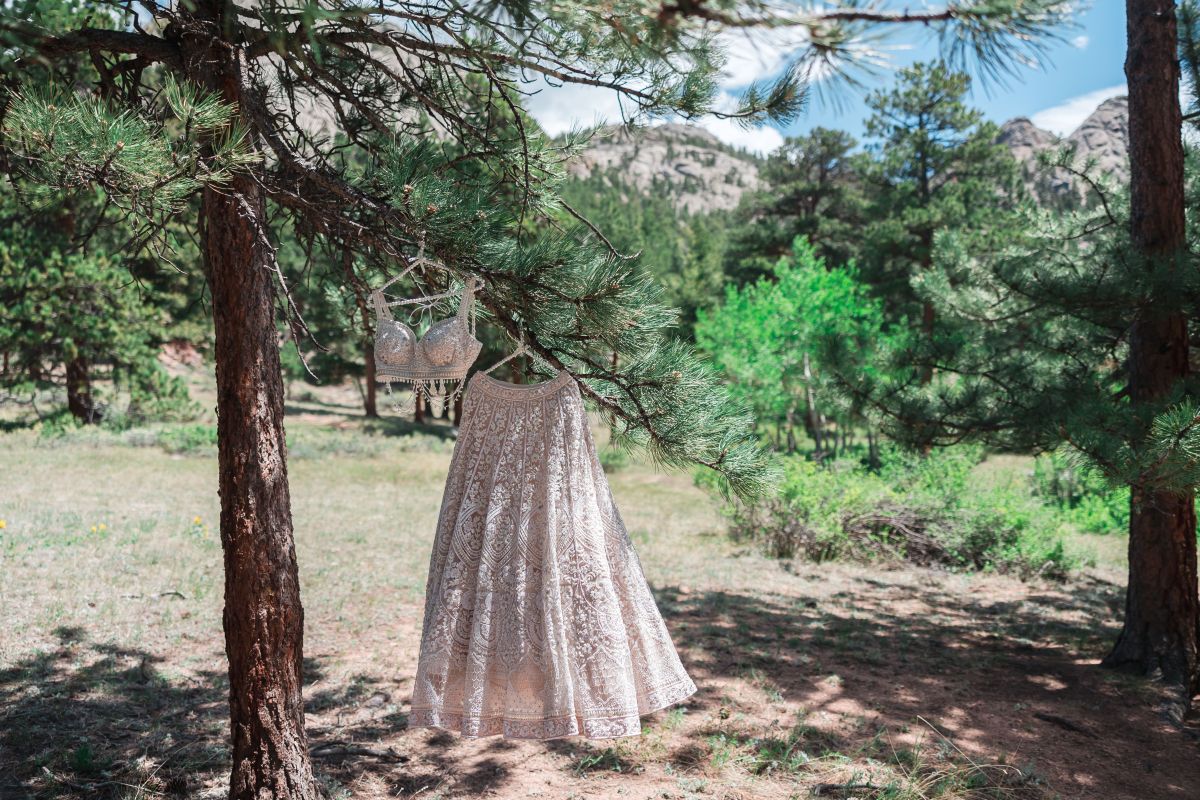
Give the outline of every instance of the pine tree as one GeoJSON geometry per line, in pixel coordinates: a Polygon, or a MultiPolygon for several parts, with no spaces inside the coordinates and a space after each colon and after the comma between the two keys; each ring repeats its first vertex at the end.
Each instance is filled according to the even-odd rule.
{"type": "Polygon", "coordinates": [[[702,214],[692,214],[677,208],[670,187],[655,183],[644,193],[635,190],[618,194],[613,187],[621,185],[614,170],[592,172],[587,178],[567,181],[560,189],[564,202],[603,231],[617,252],[637,256],[636,263],[641,272],[663,289],[663,301],[680,311],[674,333],[685,340],[692,340],[697,310],[712,304],[720,298],[725,280],[722,257],[725,250],[726,215],[719,211],[702,214]]]}
{"type": "MultiPolygon", "coordinates": [[[[1150,302],[1136,309],[1129,332],[1126,374],[1132,412],[1143,418],[1160,412],[1164,403],[1178,403],[1182,391],[1195,396],[1194,380],[1190,378],[1189,315],[1195,307],[1195,293],[1167,294],[1161,290],[1188,281],[1196,265],[1188,263],[1182,118],[1179,100],[1179,69],[1175,0],[1126,0],[1128,41],[1125,69],[1129,86],[1130,125],[1129,132],[1130,174],[1129,225],[1132,260],[1142,262],[1140,275],[1158,283],[1150,302]],[[1183,306],[1182,297],[1190,297],[1193,302],[1183,306]]],[[[1154,479],[1131,483],[1129,577],[1123,630],[1105,664],[1160,676],[1181,689],[1180,706],[1185,708],[1200,689],[1200,602],[1197,570],[1196,483],[1185,487],[1156,485],[1154,479]]],[[[1190,439],[1194,421],[1175,426],[1166,418],[1168,453],[1176,449],[1174,443],[1190,439]]],[[[1141,431],[1133,445],[1140,450],[1162,448],[1163,436],[1141,431]]],[[[1161,477],[1151,464],[1149,477],[1161,477]]]]}
{"type": "MultiPolygon", "coordinates": [[[[748,419],[686,347],[663,336],[674,317],[653,288],[590,227],[531,236],[528,222],[566,212],[554,199],[564,148],[537,135],[519,110],[525,78],[614,88],[641,117],[711,113],[718,65],[709,24],[750,25],[785,23],[807,31],[801,62],[845,60],[870,27],[908,19],[941,32],[949,50],[995,65],[1013,48],[1036,46],[1071,8],[1059,0],[966,0],[945,11],[892,15],[858,5],[798,7],[798,18],[761,17],[757,9],[727,3],[665,4],[393,3],[366,6],[346,0],[240,3],[230,0],[144,5],[150,21],[114,1],[115,13],[129,15],[123,29],[50,30],[28,23],[31,0],[4,5],[0,29],[25,64],[49,64],[87,52],[102,75],[95,95],[47,95],[23,85],[2,110],[8,169],[56,188],[98,184],[144,231],[147,243],[200,196],[199,228],[214,318],[218,395],[218,457],[226,583],[224,620],[232,718],[231,798],[308,800],[318,793],[307,751],[301,691],[303,613],[299,596],[283,432],[283,393],[274,301],[279,294],[295,329],[304,327],[279,271],[268,203],[290,216],[295,229],[379,264],[403,264],[423,245],[462,280],[481,280],[487,321],[515,339],[521,331],[544,370],[567,369],[590,401],[617,420],[618,434],[643,443],[667,463],[703,463],[721,472],[735,491],[753,491],[762,483],[763,461],[748,419]],[[492,108],[512,111],[517,135],[491,127],[492,108]],[[366,158],[361,169],[343,157],[348,146],[366,158]],[[313,117],[325,117],[335,136],[316,128],[313,117]]],[[[736,118],[789,117],[802,99],[796,69],[776,82],[750,89],[736,118]]],[[[452,279],[428,272],[417,276],[426,288],[445,288],[452,279]]]]}
{"type": "Polygon", "coordinates": [[[726,255],[727,272],[739,283],[745,283],[770,272],[776,261],[791,254],[794,240],[802,236],[819,254],[833,264],[845,264],[859,256],[863,227],[867,219],[860,168],[862,159],[854,156],[857,141],[845,131],[817,128],[807,134],[788,138],[780,148],[769,155],[759,174],[767,186],[744,197],[737,212],[726,255]]]}
{"type": "Polygon", "coordinates": [[[1085,466],[1130,489],[1129,581],[1123,631],[1104,664],[1162,679],[1173,691],[1170,713],[1179,720],[1200,688],[1200,635],[1194,494],[1200,483],[1200,385],[1189,371],[1189,331],[1200,296],[1196,269],[1197,219],[1185,212],[1200,200],[1200,171],[1194,154],[1186,186],[1179,103],[1175,16],[1171,0],[1129,3],[1130,187],[1114,187],[1088,163],[1075,163],[1071,152],[1056,155],[1044,168],[1066,172],[1089,193],[1086,204],[1072,213],[1028,206],[995,223],[1008,240],[982,240],[964,231],[946,231],[937,236],[931,268],[912,284],[918,300],[937,310],[930,336],[915,337],[877,362],[829,337],[822,350],[844,389],[887,421],[888,432],[919,447],[977,441],[1021,451],[1068,447],[1085,466]]]}
{"type": "MultiPolygon", "coordinates": [[[[0,354],[0,385],[13,400],[28,403],[33,410],[45,416],[37,401],[47,388],[65,392],[68,413],[80,424],[93,424],[108,416],[122,418],[167,418],[193,411],[182,382],[169,376],[158,361],[159,348],[168,335],[161,287],[149,281],[140,286],[131,281],[130,265],[115,254],[118,248],[101,246],[103,237],[94,237],[87,248],[81,248],[71,208],[57,203],[34,214],[18,205],[10,191],[0,191],[0,354]],[[94,386],[100,377],[107,377],[121,395],[101,396],[94,386]],[[127,396],[128,404],[123,407],[114,404],[127,396]]],[[[98,207],[87,209],[93,214],[102,213],[98,207]]]]}
{"type": "Polygon", "coordinates": [[[927,329],[932,323],[932,308],[915,301],[909,280],[931,267],[935,232],[947,230],[991,231],[1020,195],[1017,164],[1004,146],[996,142],[998,129],[964,101],[972,81],[966,73],[955,71],[942,62],[919,63],[901,71],[895,88],[870,94],[866,103],[873,112],[865,124],[872,158],[863,162],[862,174],[871,202],[866,214],[861,260],[865,278],[886,301],[892,318],[920,319],[927,329]]]}

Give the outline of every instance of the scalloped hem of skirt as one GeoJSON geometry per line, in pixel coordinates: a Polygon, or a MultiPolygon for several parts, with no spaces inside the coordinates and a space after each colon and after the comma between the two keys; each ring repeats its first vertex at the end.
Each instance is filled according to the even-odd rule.
{"type": "Polygon", "coordinates": [[[466,738],[481,738],[500,735],[510,739],[544,740],[580,736],[590,739],[606,739],[636,736],[641,734],[640,717],[666,708],[680,702],[695,693],[697,687],[689,677],[682,681],[647,692],[645,702],[639,696],[638,709],[624,714],[596,717],[573,714],[555,717],[524,719],[495,716],[466,715],[434,708],[411,710],[409,718],[408,728],[436,728],[458,733],[466,738]]]}

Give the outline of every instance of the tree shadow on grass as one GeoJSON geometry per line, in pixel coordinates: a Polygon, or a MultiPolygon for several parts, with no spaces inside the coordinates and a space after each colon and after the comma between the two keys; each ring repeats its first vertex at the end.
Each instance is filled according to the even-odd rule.
{"type": "Polygon", "coordinates": [[[390,437],[405,437],[415,435],[424,435],[447,441],[454,441],[457,437],[457,429],[442,419],[437,419],[421,424],[414,423],[410,418],[389,416],[370,420],[364,423],[364,430],[390,437]]]}
{"type": "MultiPolygon", "coordinates": [[[[662,736],[662,767],[700,775],[713,768],[714,743],[785,757],[798,747],[816,756],[826,751],[875,757],[881,754],[880,731],[935,730],[983,760],[1007,756],[1030,761],[1063,796],[1091,796],[1085,786],[1107,787],[1097,798],[1151,797],[1172,800],[1200,796],[1197,747],[1156,717],[1148,684],[1095,668],[1113,636],[1120,588],[1100,581],[1041,587],[1000,597],[941,587],[937,581],[894,580],[885,574],[867,579],[841,576],[845,590],[816,596],[658,589],[658,602],[700,691],[662,736]],[[813,718],[840,720],[830,731],[807,726],[813,718]]],[[[219,790],[228,772],[226,680],[223,667],[173,679],[174,668],[149,651],[91,641],[81,628],[59,628],[57,645],[0,671],[0,797],[114,800],[129,797],[138,785],[166,795],[192,796],[200,786],[219,790]]],[[[457,796],[480,796],[520,789],[530,756],[551,757],[566,782],[614,780],[641,769],[646,750],[577,740],[517,744],[499,738],[468,742],[445,732],[407,731],[410,686],[390,669],[371,667],[332,684],[319,658],[305,661],[306,703],[315,767],[327,784],[375,781],[382,792],[401,797],[450,790],[457,796]]],[[[647,719],[653,739],[666,716],[647,719]]]]}
{"type": "MultiPolygon", "coordinates": [[[[1049,763],[1101,781],[1110,779],[1111,760],[1096,753],[1093,735],[1108,736],[1107,724],[1126,730],[1132,752],[1140,736],[1153,734],[1154,718],[1141,712],[1148,706],[1136,686],[1084,663],[1102,653],[1112,633],[1099,623],[1109,619],[1118,588],[1098,581],[1001,598],[891,580],[887,578],[849,578],[845,590],[824,597],[657,590],[658,603],[700,689],[659,738],[661,754],[651,757],[682,774],[709,775],[714,766],[714,744],[760,755],[765,770],[801,749],[809,755],[876,759],[896,757],[880,730],[903,731],[927,725],[986,760],[1015,752],[1038,752],[1037,764],[1049,763]],[[776,727],[760,717],[794,714],[799,707],[816,716],[871,718],[859,725],[832,731],[805,724],[805,714],[776,727]],[[1071,746],[1052,753],[1043,743],[1064,740],[1071,746]],[[1078,725],[1082,733],[1061,728],[1061,720],[1078,725]],[[914,613],[914,601],[933,609],[914,613]]],[[[527,759],[537,754],[555,757],[566,780],[606,780],[642,771],[645,747],[573,739],[530,744],[491,739],[470,742],[450,733],[406,731],[408,686],[400,688],[384,674],[364,674],[309,694],[313,741],[343,741],[361,747],[358,757],[322,758],[321,769],[344,783],[371,776],[399,796],[446,791],[467,796],[502,794],[520,786],[527,759]]],[[[653,741],[665,714],[645,719],[653,741]]],[[[1166,788],[1162,798],[1185,797],[1166,788]]]]}
{"type": "MultiPolygon", "coordinates": [[[[860,587],[856,578],[846,590],[826,597],[758,596],[719,591],[686,594],[668,587],[657,592],[660,605],[701,689],[689,704],[707,718],[738,713],[746,682],[797,711],[796,726],[811,718],[841,721],[846,749],[866,753],[878,748],[880,732],[924,729],[986,759],[1016,755],[1051,777],[1050,786],[1072,797],[1088,785],[1106,787],[1105,797],[1200,798],[1200,771],[1193,769],[1200,750],[1187,736],[1166,726],[1155,710],[1154,686],[1097,667],[1118,629],[1112,610],[1120,602],[1121,588],[1099,580],[1035,590],[1014,599],[884,579],[882,586],[860,587]]],[[[720,723],[692,729],[690,759],[704,739],[727,726],[720,723]]]]}
{"type": "Polygon", "coordinates": [[[227,772],[227,686],[224,673],[205,672],[186,683],[171,682],[159,672],[160,658],[149,651],[90,641],[82,627],[62,627],[56,630],[57,647],[31,655],[0,672],[0,796],[7,800],[30,798],[86,798],[92,800],[130,796],[139,786],[158,792],[187,793],[200,779],[227,772]]]}
{"type": "MultiPolygon", "coordinates": [[[[56,646],[30,655],[0,671],[0,799],[5,800],[123,800],[136,797],[194,797],[203,789],[222,794],[229,775],[228,680],[218,654],[216,668],[192,673],[186,678],[173,678],[174,664],[148,650],[91,640],[83,627],[66,626],[55,629],[56,646]]],[[[315,768],[323,780],[373,769],[386,775],[401,789],[407,782],[414,791],[429,783],[404,772],[406,758],[391,750],[356,746],[379,741],[407,729],[407,716],[388,703],[377,703],[370,676],[359,676],[334,688],[322,688],[327,677],[323,660],[307,657],[304,663],[306,706],[310,713],[309,734],[315,768]],[[349,727],[326,731],[311,722],[325,712],[351,715],[364,708],[368,713],[352,719],[349,727]]],[[[497,777],[478,764],[471,779],[482,786],[497,777]]],[[[439,768],[452,775],[456,764],[446,759],[439,768]]]]}

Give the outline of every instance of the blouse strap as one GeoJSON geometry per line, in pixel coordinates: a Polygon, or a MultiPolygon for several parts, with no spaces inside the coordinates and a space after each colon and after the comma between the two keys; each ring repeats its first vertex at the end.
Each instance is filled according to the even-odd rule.
{"type": "Polygon", "coordinates": [[[391,320],[393,317],[388,307],[388,303],[381,289],[371,292],[369,297],[374,307],[377,319],[384,319],[391,320]]]}
{"type": "Polygon", "coordinates": [[[475,288],[475,277],[472,275],[467,275],[464,280],[464,287],[462,291],[462,298],[458,307],[457,316],[462,323],[469,328],[473,309],[475,288]]]}

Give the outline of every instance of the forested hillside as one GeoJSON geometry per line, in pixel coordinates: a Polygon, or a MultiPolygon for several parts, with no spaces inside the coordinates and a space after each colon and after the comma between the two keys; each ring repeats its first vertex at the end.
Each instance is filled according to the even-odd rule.
{"type": "MultiPolygon", "coordinates": [[[[572,207],[604,231],[621,254],[641,254],[637,263],[663,287],[668,301],[682,311],[679,334],[689,339],[698,310],[718,302],[727,283],[742,284],[770,271],[776,259],[789,255],[794,237],[803,235],[836,264],[861,256],[861,222],[867,209],[863,186],[868,177],[873,141],[858,142],[845,133],[823,128],[789,141],[780,150],[763,157],[731,148],[697,125],[671,124],[634,129],[601,128],[569,163],[562,192],[572,207]]],[[[71,338],[74,355],[67,359],[53,338],[8,342],[4,379],[12,402],[32,403],[38,385],[58,385],[75,417],[99,419],[103,410],[123,416],[127,409],[102,398],[91,399],[93,371],[105,378],[125,369],[130,377],[121,380],[126,391],[140,392],[141,385],[165,385],[148,353],[169,340],[205,352],[211,342],[186,267],[170,285],[147,270],[138,302],[152,304],[129,319],[119,305],[128,301],[113,296],[114,306],[94,305],[105,293],[93,296],[93,314],[80,317],[81,333],[71,338]],[[117,358],[115,334],[86,330],[97,319],[122,320],[122,348],[133,348],[128,359],[117,358]]],[[[1066,145],[1079,163],[1093,162],[1094,172],[1120,184],[1127,174],[1127,105],[1122,97],[1106,101],[1063,141],[1022,118],[1008,121],[990,134],[1016,159],[1031,197],[1041,202],[1060,203],[1065,196],[1080,197],[1077,179],[1060,169],[1039,169],[1037,160],[1066,145]]],[[[366,295],[326,279],[306,266],[312,255],[285,243],[283,252],[288,269],[311,277],[296,284],[321,349],[299,342],[312,372],[292,353],[285,352],[285,361],[295,376],[324,383],[357,377],[367,392],[363,339],[370,324],[358,309],[366,295]]],[[[8,284],[9,320],[22,319],[22,303],[39,302],[18,283],[8,284]]],[[[310,109],[307,127],[318,132],[333,123],[328,115],[310,109]]],[[[62,228],[52,225],[29,241],[48,245],[62,228]]],[[[184,266],[197,255],[185,247],[172,257],[184,266]]],[[[5,242],[13,259],[21,246],[15,231],[5,242]]],[[[54,413],[55,405],[44,400],[36,406],[38,414],[54,413]]],[[[119,228],[94,243],[120,242],[119,228]]],[[[76,208],[69,212],[71,221],[95,212],[76,208]]],[[[48,335],[12,330],[11,337],[48,335]]],[[[336,253],[321,253],[318,258],[336,261],[336,253]]],[[[14,212],[19,198],[5,195],[14,212]]]]}
{"type": "MultiPolygon", "coordinates": [[[[605,231],[622,254],[641,253],[640,263],[665,288],[669,301],[682,311],[681,334],[690,337],[697,310],[719,299],[727,282],[741,283],[769,270],[775,260],[790,254],[794,236],[805,236],[836,264],[860,256],[862,214],[868,213],[863,187],[868,178],[873,140],[858,142],[845,132],[818,127],[812,134],[788,140],[779,151],[763,157],[729,147],[701,127],[670,124],[639,129],[605,128],[597,131],[591,143],[570,163],[564,193],[573,207],[605,231]]],[[[1128,178],[1128,103],[1122,96],[1103,101],[1075,130],[1063,139],[1023,118],[1010,119],[997,129],[983,127],[1017,162],[1028,196],[1036,202],[1061,208],[1087,200],[1078,178],[1061,169],[1039,167],[1039,158],[1052,157],[1067,147],[1078,164],[1090,164],[1090,170],[1119,186],[1128,178]]]]}

